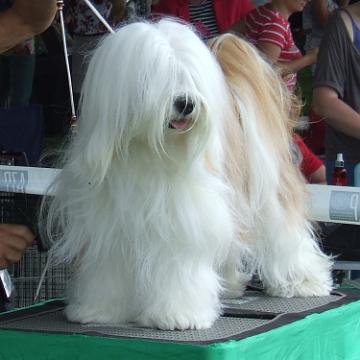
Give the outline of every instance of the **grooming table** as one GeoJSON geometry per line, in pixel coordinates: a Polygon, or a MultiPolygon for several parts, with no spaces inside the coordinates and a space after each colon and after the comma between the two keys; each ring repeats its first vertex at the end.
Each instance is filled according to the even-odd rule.
{"type": "Polygon", "coordinates": [[[258,291],[247,292],[245,296],[239,299],[226,301],[223,316],[208,330],[165,331],[142,328],[131,325],[124,326],[82,325],[68,322],[64,317],[62,312],[64,305],[62,301],[56,300],[0,315],[0,360],[26,359],[41,360],[73,359],[80,360],[121,359],[132,360],[173,359],[200,360],[204,359],[275,360],[311,360],[360,359],[360,289],[342,289],[329,296],[313,298],[295,298],[289,299],[269,297],[258,291]]]}

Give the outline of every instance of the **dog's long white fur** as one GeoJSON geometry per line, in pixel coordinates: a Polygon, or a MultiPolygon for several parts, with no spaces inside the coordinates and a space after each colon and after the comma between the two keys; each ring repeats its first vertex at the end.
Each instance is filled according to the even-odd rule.
{"type": "Polygon", "coordinates": [[[134,321],[141,325],[165,329],[208,328],[221,313],[221,294],[237,295],[243,291],[249,268],[258,270],[270,293],[283,296],[325,295],[331,290],[330,260],[321,253],[303,212],[303,186],[291,163],[288,147],[289,134],[281,117],[275,125],[282,131],[268,134],[257,119],[261,101],[251,94],[252,82],[244,78],[244,87],[229,86],[218,63],[207,47],[188,26],[171,20],[162,20],[155,24],[143,22],[127,25],[106,37],[91,59],[82,94],[79,129],[64,157],[63,170],[57,180],[57,195],[43,204],[43,212],[58,261],[66,261],[73,264],[74,274],[69,286],[66,314],[71,321],[109,323],[134,321]],[[179,97],[184,97],[195,104],[191,117],[193,125],[188,131],[180,131],[169,126],[174,115],[174,101],[179,97]],[[300,190],[290,184],[293,179],[300,190]],[[291,176],[282,176],[289,169],[291,176]],[[237,109],[241,116],[241,123],[237,117],[237,109]],[[280,140],[267,136],[280,136],[280,140]]]}

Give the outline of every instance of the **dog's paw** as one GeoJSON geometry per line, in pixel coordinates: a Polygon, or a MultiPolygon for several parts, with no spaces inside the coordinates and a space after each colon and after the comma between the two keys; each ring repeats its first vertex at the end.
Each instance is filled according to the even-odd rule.
{"type": "Polygon", "coordinates": [[[223,283],[223,290],[221,296],[221,298],[226,299],[235,299],[240,297],[244,294],[246,287],[248,283],[251,279],[251,276],[249,275],[238,273],[236,277],[235,276],[229,280],[229,278],[224,280],[223,283]]]}
{"type": "Polygon", "coordinates": [[[114,323],[115,320],[112,314],[106,313],[101,312],[101,311],[89,308],[88,307],[75,304],[71,304],[66,307],[64,311],[65,315],[70,322],[85,324],[94,323],[114,323]]]}
{"type": "Polygon", "coordinates": [[[267,288],[267,293],[272,296],[285,297],[308,297],[325,296],[329,295],[333,287],[331,281],[322,281],[324,282],[313,280],[307,280],[307,279],[298,284],[290,284],[286,286],[276,288],[272,287],[267,288]]]}
{"type": "Polygon", "coordinates": [[[85,311],[83,307],[82,307],[78,305],[72,304],[65,307],[64,313],[67,319],[71,322],[78,323],[83,323],[81,324],[93,322],[93,317],[89,311],[85,311]]]}
{"type": "Polygon", "coordinates": [[[321,282],[310,280],[306,280],[294,288],[294,296],[302,297],[319,296],[325,296],[329,295],[332,289],[332,285],[328,282],[321,283],[321,282]]]}
{"type": "Polygon", "coordinates": [[[146,327],[157,328],[163,330],[178,330],[197,329],[197,330],[210,328],[218,317],[218,314],[215,312],[210,312],[206,314],[186,314],[182,313],[174,314],[168,314],[164,313],[158,316],[154,315],[141,315],[136,319],[136,323],[142,326],[146,327]]]}
{"type": "Polygon", "coordinates": [[[243,296],[246,288],[246,285],[242,284],[238,284],[238,286],[236,287],[231,287],[233,288],[228,287],[222,292],[221,297],[223,299],[235,299],[239,298],[243,296]]]}

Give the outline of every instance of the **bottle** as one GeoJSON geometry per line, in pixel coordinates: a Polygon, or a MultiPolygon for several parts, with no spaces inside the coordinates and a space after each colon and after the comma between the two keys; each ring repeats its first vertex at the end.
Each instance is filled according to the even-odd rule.
{"type": "Polygon", "coordinates": [[[333,172],[332,185],[342,186],[346,186],[347,184],[347,171],[344,166],[343,154],[338,152],[337,156],[334,169],[333,172]]]}

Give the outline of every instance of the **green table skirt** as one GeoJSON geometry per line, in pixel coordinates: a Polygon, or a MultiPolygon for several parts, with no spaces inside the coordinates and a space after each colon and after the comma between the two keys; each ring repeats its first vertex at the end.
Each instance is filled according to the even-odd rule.
{"type": "Polygon", "coordinates": [[[360,300],[320,313],[316,313],[286,325],[240,340],[233,340],[205,345],[184,344],[132,339],[117,339],[104,337],[69,334],[40,333],[27,331],[0,330],[0,360],[93,360],[112,359],[147,360],[174,359],[199,360],[203,359],[220,360],[340,360],[360,360],[360,300]]]}

